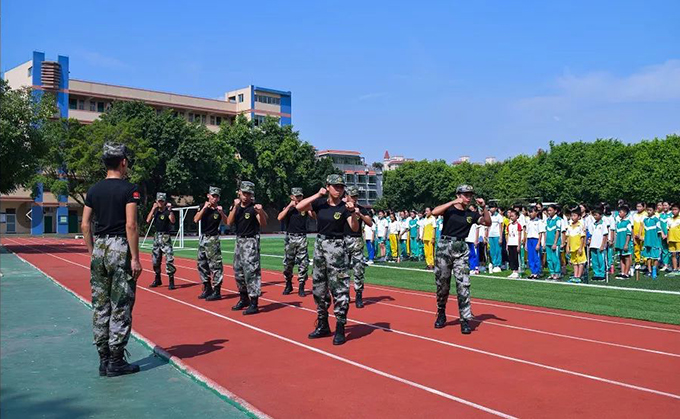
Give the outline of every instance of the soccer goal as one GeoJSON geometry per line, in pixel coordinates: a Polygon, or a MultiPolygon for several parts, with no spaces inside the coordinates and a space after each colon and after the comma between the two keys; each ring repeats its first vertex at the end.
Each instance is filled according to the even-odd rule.
{"type": "MultiPolygon", "coordinates": [[[[185,207],[178,207],[171,209],[177,212],[177,222],[178,229],[173,241],[173,249],[182,249],[186,247],[188,241],[193,241],[192,236],[199,237],[201,233],[201,222],[194,223],[193,219],[200,206],[189,206],[185,207]]],[[[141,247],[148,248],[153,248],[153,238],[149,238],[150,231],[154,223],[155,217],[154,217],[148,227],[146,233],[142,242],[141,247]]]]}

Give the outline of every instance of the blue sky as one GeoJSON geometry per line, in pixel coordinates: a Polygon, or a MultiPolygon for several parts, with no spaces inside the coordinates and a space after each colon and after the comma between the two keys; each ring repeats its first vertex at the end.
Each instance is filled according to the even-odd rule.
{"type": "Polygon", "coordinates": [[[2,2],[2,71],[29,59],[33,50],[45,51],[50,59],[59,54],[71,56],[71,77],[214,98],[232,89],[252,84],[292,91],[293,123],[303,138],[319,148],[360,150],[369,161],[381,160],[385,150],[417,159],[454,159],[469,154],[475,162],[489,155],[502,159],[521,153],[533,154],[538,148],[547,148],[549,141],[571,141],[613,137],[629,142],[680,132],[680,1],[479,1],[387,2],[321,1],[270,2],[88,1],[71,0],[62,2],[8,0],[2,2]]]}

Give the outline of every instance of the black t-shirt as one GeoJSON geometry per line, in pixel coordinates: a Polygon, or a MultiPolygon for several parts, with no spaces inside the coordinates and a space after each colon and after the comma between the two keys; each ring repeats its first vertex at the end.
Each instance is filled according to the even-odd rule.
{"type": "MultiPolygon", "coordinates": [[[[358,230],[356,232],[352,230],[348,223],[345,223],[344,228],[344,235],[352,237],[361,237],[363,232],[363,223],[364,225],[363,219],[359,218],[358,222],[359,226],[358,230]]],[[[367,215],[369,214],[368,210],[361,206],[357,204],[354,205],[359,208],[362,215],[367,215]]]]}
{"type": "Polygon", "coordinates": [[[201,230],[202,234],[209,236],[214,236],[219,234],[219,228],[221,221],[221,216],[218,210],[211,207],[207,207],[204,212],[201,219],[201,230]]]}
{"type": "Polygon", "coordinates": [[[240,205],[237,206],[235,217],[236,233],[237,236],[251,236],[259,234],[260,226],[256,217],[257,213],[254,208],[254,204],[252,203],[245,207],[245,208],[240,205]]]}
{"type": "Polygon", "coordinates": [[[170,230],[170,216],[171,212],[166,206],[165,208],[156,210],[155,219],[154,224],[156,232],[163,233],[168,233],[170,230]]]}
{"type": "Polygon", "coordinates": [[[442,235],[465,239],[468,235],[473,224],[477,223],[481,215],[477,212],[466,210],[464,211],[456,209],[453,205],[443,214],[443,226],[442,235]]]}
{"type": "Polygon", "coordinates": [[[344,201],[335,206],[331,206],[328,202],[327,198],[320,198],[312,202],[312,210],[316,213],[317,217],[318,234],[324,235],[334,238],[342,238],[344,231],[344,225],[347,224],[347,218],[351,216],[351,213],[346,209],[344,201]]]}
{"type": "Polygon", "coordinates": [[[295,207],[291,207],[288,211],[285,217],[286,229],[287,233],[300,234],[307,234],[307,227],[306,227],[308,216],[308,211],[299,212],[295,207]]]}
{"type": "Polygon", "coordinates": [[[85,205],[93,210],[95,224],[94,235],[109,235],[126,236],[126,204],[133,203],[139,204],[140,196],[136,186],[125,180],[112,178],[100,181],[94,185],[88,190],[85,205]]]}

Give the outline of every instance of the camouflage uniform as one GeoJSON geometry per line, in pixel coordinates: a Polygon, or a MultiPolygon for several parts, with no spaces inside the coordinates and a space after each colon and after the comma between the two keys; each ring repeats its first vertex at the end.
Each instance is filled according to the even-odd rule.
{"type": "Polygon", "coordinates": [[[132,312],[135,300],[136,282],[132,275],[131,264],[131,255],[127,239],[123,237],[109,236],[103,236],[95,239],[91,262],[91,287],[92,295],[94,343],[99,348],[109,347],[111,351],[121,350],[126,346],[131,332],[132,312]]]}
{"type": "Polygon", "coordinates": [[[349,272],[353,273],[354,279],[354,287],[355,291],[363,291],[364,287],[364,280],[365,264],[363,248],[364,250],[364,242],[362,237],[345,236],[344,239],[345,246],[347,250],[349,272]]]}
{"type": "Polygon", "coordinates": [[[219,235],[214,236],[200,235],[197,259],[198,269],[201,281],[205,284],[209,284],[212,276],[212,288],[220,288],[223,280],[223,265],[220,240],[219,235]]]}
{"type": "Polygon", "coordinates": [[[435,279],[437,290],[437,305],[439,310],[444,310],[446,306],[449,294],[452,272],[456,282],[458,305],[461,319],[472,319],[473,317],[471,310],[470,293],[469,262],[468,258],[469,254],[469,249],[464,239],[456,239],[442,235],[436,249],[435,266],[435,279]]]}
{"type": "Polygon", "coordinates": [[[166,273],[173,276],[176,271],[174,263],[174,253],[170,235],[166,233],[161,233],[157,232],[154,236],[152,255],[152,263],[155,274],[160,274],[161,272],[162,255],[165,254],[166,260],[166,273]]]}
{"type": "Polygon", "coordinates": [[[285,253],[283,263],[284,269],[283,274],[286,280],[287,281],[291,281],[293,276],[293,271],[294,265],[298,264],[298,282],[303,285],[308,278],[308,270],[309,262],[307,236],[304,234],[286,234],[285,241],[285,253]]]}
{"type": "Polygon", "coordinates": [[[259,243],[259,236],[256,237],[238,237],[236,240],[233,264],[236,282],[240,293],[246,292],[250,298],[261,296],[261,275],[259,243]]]}
{"type": "Polygon", "coordinates": [[[313,294],[319,316],[326,316],[331,302],[331,295],[333,296],[334,306],[334,313],[339,324],[346,324],[350,298],[349,285],[350,278],[347,274],[347,257],[344,239],[325,238],[319,235],[315,242],[313,274],[312,278],[313,294]]]}

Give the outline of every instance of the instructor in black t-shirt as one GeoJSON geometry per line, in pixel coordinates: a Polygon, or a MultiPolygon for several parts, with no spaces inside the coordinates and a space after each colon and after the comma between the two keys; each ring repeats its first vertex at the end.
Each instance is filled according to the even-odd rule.
{"type": "Polygon", "coordinates": [[[464,335],[472,332],[468,322],[473,318],[471,310],[470,297],[469,258],[469,249],[465,240],[473,224],[491,226],[491,217],[483,199],[478,197],[476,201],[480,211],[470,211],[468,208],[474,196],[474,189],[468,185],[460,185],[456,191],[457,199],[435,208],[432,213],[435,216],[443,215],[443,230],[436,250],[435,265],[435,279],[437,290],[437,302],[438,310],[435,328],[443,328],[446,323],[446,315],[445,311],[450,289],[452,273],[456,280],[457,295],[460,318],[461,331],[464,335]]]}
{"type": "Polygon", "coordinates": [[[235,199],[227,220],[227,226],[236,225],[236,238],[233,267],[236,282],[240,296],[239,302],[231,309],[238,310],[248,307],[242,314],[247,315],[259,313],[258,301],[261,291],[260,240],[259,234],[261,226],[267,226],[267,216],[261,204],[254,204],[254,184],[249,181],[241,181],[239,192],[239,198],[235,199]]]}
{"type": "Polygon", "coordinates": [[[100,356],[99,375],[109,377],[139,372],[139,366],[127,363],[125,356],[125,348],[128,342],[132,327],[132,312],[135,300],[136,281],[142,271],[139,255],[138,240],[137,211],[140,195],[135,186],[124,179],[130,165],[129,150],[122,144],[108,143],[104,145],[102,159],[107,171],[106,178],[92,186],[87,193],[81,226],[88,251],[91,257],[91,288],[92,296],[94,341],[100,356]],[[95,225],[93,238],[91,226],[93,220],[95,225]]]}
{"type": "Polygon", "coordinates": [[[328,321],[328,309],[330,305],[332,295],[334,303],[334,312],[337,322],[333,345],[341,345],[345,343],[345,327],[349,305],[349,277],[347,273],[347,257],[344,239],[344,226],[348,223],[352,231],[358,231],[358,223],[356,218],[351,216],[359,211],[352,202],[345,203],[342,199],[345,191],[345,184],[341,175],[334,174],[327,177],[327,188],[321,188],[318,193],[301,201],[295,206],[299,212],[313,210],[316,214],[318,230],[315,246],[313,261],[313,294],[317,309],[317,322],[315,330],[308,335],[311,340],[332,335],[328,321]]]}
{"type": "Polygon", "coordinates": [[[295,207],[303,198],[303,189],[295,186],[291,191],[291,201],[278,215],[277,220],[285,223],[286,233],[284,241],[284,257],[283,264],[284,268],[283,273],[285,280],[285,286],[283,291],[283,295],[289,295],[293,290],[292,281],[294,264],[298,264],[298,281],[299,285],[298,296],[305,297],[305,283],[308,277],[308,267],[309,263],[307,237],[307,222],[310,217],[314,217],[313,211],[298,211],[295,207]]]}

